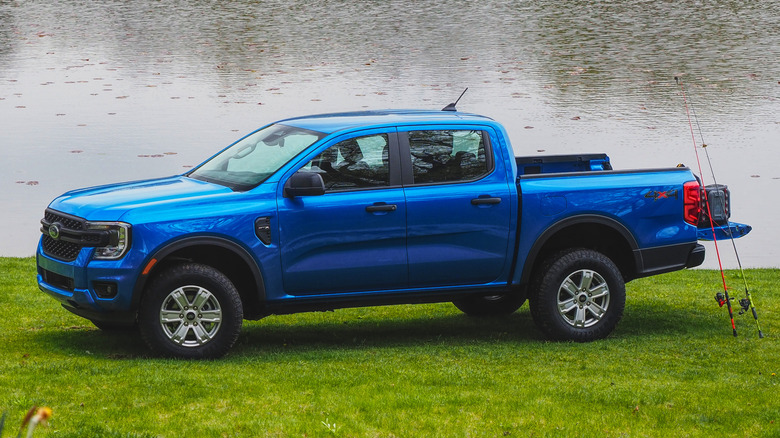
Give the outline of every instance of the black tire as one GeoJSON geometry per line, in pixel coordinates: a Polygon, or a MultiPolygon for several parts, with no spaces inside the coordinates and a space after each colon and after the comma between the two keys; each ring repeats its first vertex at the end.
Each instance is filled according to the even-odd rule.
{"type": "Polygon", "coordinates": [[[517,290],[509,293],[496,295],[475,295],[453,301],[453,304],[460,310],[469,316],[478,317],[501,316],[512,314],[524,304],[526,300],[526,294],[524,290],[517,290]]]}
{"type": "Polygon", "coordinates": [[[150,283],[141,301],[139,313],[139,328],[143,339],[155,353],[165,356],[193,359],[208,359],[221,357],[232,347],[240,332],[243,319],[243,311],[240,297],[235,287],[227,277],[219,271],[209,266],[195,263],[185,263],[168,268],[156,276],[150,283]]]}
{"type": "Polygon", "coordinates": [[[571,249],[557,254],[547,259],[536,273],[530,292],[530,310],[534,321],[541,331],[550,339],[586,342],[604,338],[612,332],[622,317],[625,304],[625,282],[618,268],[607,256],[596,251],[585,249],[571,249]]]}

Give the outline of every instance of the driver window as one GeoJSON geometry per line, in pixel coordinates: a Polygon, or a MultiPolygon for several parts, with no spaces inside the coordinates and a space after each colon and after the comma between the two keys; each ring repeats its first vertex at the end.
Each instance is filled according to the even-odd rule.
{"type": "Polygon", "coordinates": [[[389,143],[387,133],[347,139],[332,146],[316,157],[298,171],[318,172],[322,177],[327,191],[334,191],[389,186],[389,143]]]}

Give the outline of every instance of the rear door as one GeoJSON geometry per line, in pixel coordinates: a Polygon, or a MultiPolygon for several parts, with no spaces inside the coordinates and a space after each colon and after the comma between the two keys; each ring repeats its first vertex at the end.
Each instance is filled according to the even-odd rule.
{"type": "Polygon", "coordinates": [[[512,201],[503,162],[494,151],[489,130],[466,126],[442,126],[433,128],[398,128],[407,210],[407,250],[409,266],[409,282],[411,287],[427,287],[487,284],[501,280],[509,261],[512,247],[509,243],[512,201]]]}
{"type": "Polygon", "coordinates": [[[396,129],[366,131],[337,138],[328,144],[328,148],[301,167],[297,172],[316,172],[322,176],[326,189],[325,195],[281,198],[279,205],[280,247],[285,292],[292,295],[316,294],[401,288],[406,287],[408,282],[406,247],[406,212],[404,194],[401,181],[396,129]]]}

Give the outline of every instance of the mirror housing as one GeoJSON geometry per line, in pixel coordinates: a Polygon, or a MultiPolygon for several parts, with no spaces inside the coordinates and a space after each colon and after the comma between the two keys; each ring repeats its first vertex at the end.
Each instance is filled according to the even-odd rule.
{"type": "Polygon", "coordinates": [[[325,188],[323,179],[318,173],[310,172],[296,172],[286,181],[284,188],[284,196],[291,198],[299,196],[319,196],[325,194],[325,188]]]}

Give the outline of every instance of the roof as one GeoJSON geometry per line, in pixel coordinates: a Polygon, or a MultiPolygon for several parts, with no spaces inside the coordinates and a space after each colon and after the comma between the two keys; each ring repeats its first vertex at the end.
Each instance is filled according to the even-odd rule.
{"type": "Polygon", "coordinates": [[[483,123],[493,120],[487,117],[474,114],[451,111],[413,110],[375,110],[368,111],[336,113],[313,115],[293,118],[282,120],[277,123],[299,127],[329,134],[346,129],[361,127],[376,127],[398,125],[448,123],[456,122],[461,123],[471,122],[483,123]]]}

